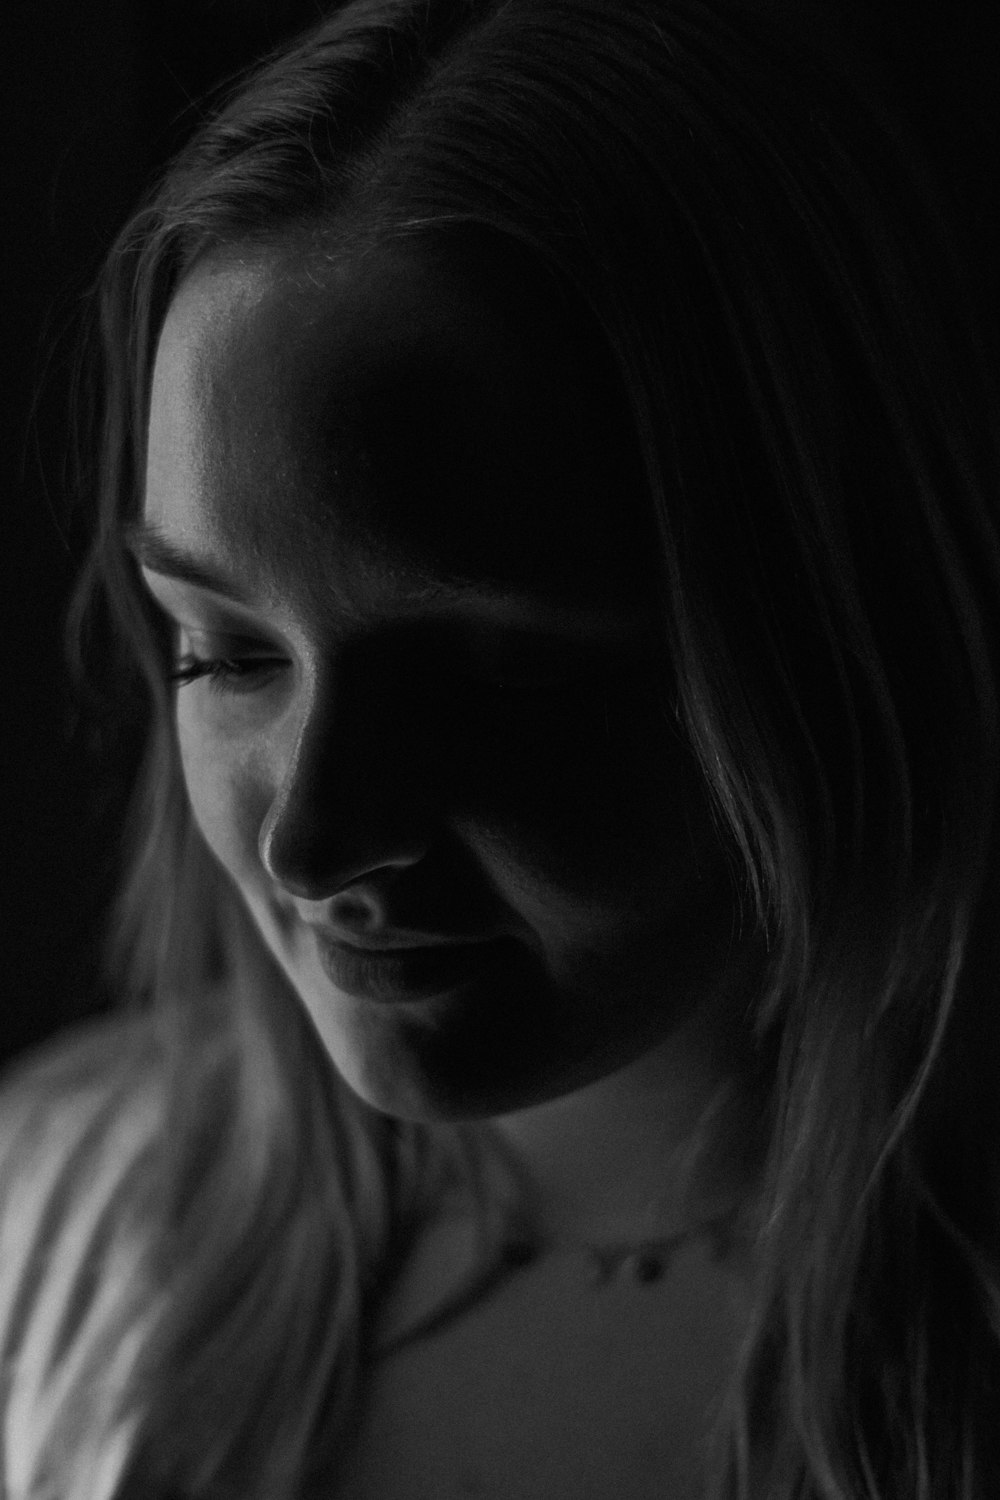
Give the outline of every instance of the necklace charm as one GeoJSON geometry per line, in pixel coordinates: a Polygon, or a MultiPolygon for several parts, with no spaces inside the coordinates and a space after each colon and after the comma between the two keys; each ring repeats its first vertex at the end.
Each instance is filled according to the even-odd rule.
{"type": "Polygon", "coordinates": [[[663,1279],[669,1271],[672,1257],[682,1240],[678,1238],[666,1241],[653,1241],[643,1244],[618,1247],[586,1246],[591,1266],[591,1279],[594,1284],[605,1285],[613,1281],[629,1281],[641,1285],[650,1285],[663,1279]]]}
{"type": "Polygon", "coordinates": [[[533,1240],[525,1236],[507,1240],[503,1247],[502,1254],[503,1265],[510,1270],[526,1269],[536,1261],[541,1253],[541,1246],[533,1240]]]}
{"type": "MultiPolygon", "coordinates": [[[[707,1234],[713,1259],[726,1258],[733,1246],[733,1210],[726,1214],[667,1238],[607,1246],[587,1244],[571,1247],[586,1253],[590,1284],[598,1286],[627,1282],[640,1286],[652,1286],[666,1278],[678,1250],[700,1234],[707,1234]]],[[[501,1253],[503,1266],[510,1272],[528,1268],[546,1253],[560,1249],[559,1242],[536,1238],[529,1230],[513,1235],[504,1245],[501,1253]]]]}

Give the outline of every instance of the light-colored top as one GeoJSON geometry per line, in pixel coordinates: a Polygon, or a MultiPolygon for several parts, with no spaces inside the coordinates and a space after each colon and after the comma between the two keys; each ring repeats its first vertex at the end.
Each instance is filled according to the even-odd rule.
{"type": "MultiPolygon", "coordinates": [[[[650,1500],[695,1500],[700,1494],[706,1438],[740,1336],[743,1284],[738,1266],[715,1261],[707,1239],[696,1239],[678,1251],[663,1282],[649,1287],[626,1281],[594,1286],[584,1251],[560,1250],[515,1273],[453,1322],[380,1360],[364,1395],[360,1437],[335,1500],[650,1500]]],[[[132,1434],[124,1427],[98,1451],[88,1452],[88,1434],[106,1430],[101,1404],[126,1383],[142,1334],[159,1309],[136,1255],[144,1207],[156,1185],[156,1156],[163,1118],[161,1071],[151,1023],[115,1018],[81,1026],[17,1065],[0,1082],[0,1494],[7,1500],[96,1500],[113,1492],[132,1434]],[[47,1436],[69,1392],[85,1403],[73,1414],[73,1494],[51,1485],[59,1457],[47,1436]],[[86,1360],[93,1361],[94,1380],[77,1379],[86,1360]]],[[[470,1221],[448,1217],[432,1223],[383,1309],[377,1345],[420,1320],[467,1266],[472,1244],[470,1221]]]]}
{"type": "Polygon", "coordinates": [[[129,1228],[147,1190],[160,1113],[152,1027],[144,1020],[118,1018],[77,1027],[7,1069],[0,1088],[0,1491],[7,1500],[39,1500],[52,1494],[50,1475],[59,1458],[48,1435],[86,1360],[93,1360],[102,1378],[82,1382],[93,1407],[72,1411],[72,1426],[82,1442],[75,1463],[82,1495],[109,1489],[129,1436],[123,1430],[117,1452],[105,1445],[89,1474],[86,1444],[98,1406],[129,1369],[138,1321],[152,1311],[143,1305],[129,1228]]]}

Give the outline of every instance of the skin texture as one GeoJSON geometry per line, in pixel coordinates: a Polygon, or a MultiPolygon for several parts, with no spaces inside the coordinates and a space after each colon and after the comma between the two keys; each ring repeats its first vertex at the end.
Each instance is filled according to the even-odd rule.
{"type": "Polygon", "coordinates": [[[733,1061],[733,988],[746,963],[727,866],[694,768],[669,709],[669,666],[658,643],[655,550],[616,393],[587,362],[571,324],[512,272],[505,285],[398,247],[345,261],[303,249],[208,258],[191,273],[172,302],[159,344],[151,396],[145,518],[167,540],[236,584],[247,603],[144,569],[150,592],[178,628],[178,658],[236,659],[241,676],[177,686],[177,734],[192,813],[351,1088],[377,1109],[420,1120],[497,1117],[572,1215],[598,1177],[607,1184],[601,1215],[648,1203],[652,1177],[733,1061]],[[425,942],[444,936],[509,939],[496,961],[473,981],[432,999],[370,1001],[336,986],[319,965],[316,931],[346,940],[425,942]]]}

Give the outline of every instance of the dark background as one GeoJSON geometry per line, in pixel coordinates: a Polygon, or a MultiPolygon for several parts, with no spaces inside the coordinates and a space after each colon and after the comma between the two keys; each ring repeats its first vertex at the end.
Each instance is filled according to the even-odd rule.
{"type": "MultiPolygon", "coordinates": [[[[144,6],[133,0],[33,0],[5,16],[0,82],[3,107],[3,352],[7,375],[2,410],[2,595],[5,607],[0,815],[4,875],[0,890],[0,1063],[76,1019],[110,1003],[97,985],[94,947],[115,847],[114,806],[93,801],[94,774],[69,731],[71,705],[62,658],[62,621],[81,550],[79,531],[67,523],[69,391],[79,305],[108,245],[156,168],[176,149],[197,122],[199,95],[323,13],[322,0],[191,0],[144,6]]],[[[1000,5],[963,0],[824,0],[815,22],[835,44],[864,57],[918,129],[952,192],[988,317],[995,306],[1000,132],[1000,5]]],[[[773,6],[802,11],[794,0],[765,0],[773,6]]]]}

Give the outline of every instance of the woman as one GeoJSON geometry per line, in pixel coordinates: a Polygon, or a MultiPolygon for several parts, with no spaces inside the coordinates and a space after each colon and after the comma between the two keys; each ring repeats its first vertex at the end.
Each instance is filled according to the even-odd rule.
{"type": "Polygon", "coordinates": [[[5,1091],[4,1452],[10,1496],[440,1496],[981,1497],[1000,1476],[995,1060],[998,539],[993,392],[959,258],[893,124],[785,30],[713,0],[354,0],[238,84],[158,184],[113,250],[101,286],[103,464],[99,519],[73,628],[106,605],[123,649],[108,667],[118,695],[142,692],[150,725],[114,928],[114,973],[131,1010],[19,1069],[5,1091]]]}

